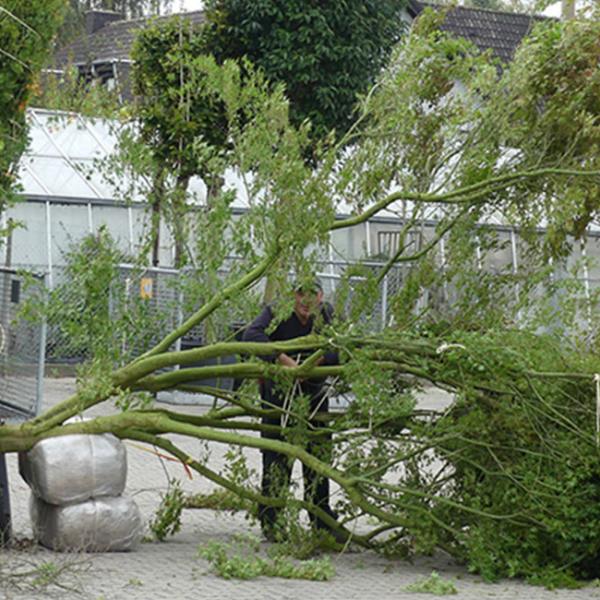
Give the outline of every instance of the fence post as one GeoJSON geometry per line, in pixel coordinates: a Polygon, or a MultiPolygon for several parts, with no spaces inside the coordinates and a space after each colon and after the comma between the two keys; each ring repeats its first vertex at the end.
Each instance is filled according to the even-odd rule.
{"type": "MultiPolygon", "coordinates": [[[[45,314],[40,325],[40,334],[38,354],[37,385],[35,407],[35,415],[40,414],[42,408],[44,379],[45,373],[45,358],[47,335],[47,319],[45,314]]],[[[49,276],[46,272],[41,279],[40,283],[44,297],[44,301],[46,301],[49,288],[49,276]]]]}
{"type": "Polygon", "coordinates": [[[0,377],[7,377],[8,373],[8,356],[9,332],[10,316],[9,311],[10,303],[10,279],[9,275],[10,271],[0,271],[0,377]]]}
{"type": "Polygon", "coordinates": [[[5,546],[10,542],[12,535],[10,501],[10,492],[7,472],[5,454],[0,452],[0,547],[5,546]]]}
{"type": "MultiPolygon", "coordinates": [[[[518,304],[520,301],[520,286],[517,278],[519,265],[518,260],[518,254],[517,241],[516,234],[514,228],[511,228],[510,233],[511,248],[512,266],[512,273],[515,278],[514,287],[515,300],[518,304]]],[[[517,324],[521,323],[522,319],[522,311],[519,309],[517,312],[517,324]]]]}
{"type": "Polygon", "coordinates": [[[388,287],[388,275],[386,274],[383,279],[382,294],[382,305],[381,326],[381,330],[385,329],[387,322],[387,309],[388,287]]]}
{"type": "Polygon", "coordinates": [[[589,270],[587,258],[587,234],[580,239],[580,249],[582,258],[584,291],[586,311],[586,317],[589,331],[593,331],[592,305],[589,270]]]}
{"type": "MultiPolygon", "coordinates": [[[[183,323],[183,301],[184,301],[182,288],[183,286],[181,279],[182,279],[184,272],[182,269],[179,269],[176,274],[178,286],[177,304],[176,323],[176,327],[179,328],[183,323]]],[[[175,351],[181,351],[181,336],[176,340],[175,347],[175,351]]],[[[177,365],[177,369],[180,367],[177,365]]]]}
{"type": "MultiPolygon", "coordinates": [[[[0,452],[0,547],[7,545],[11,538],[10,489],[8,482],[5,454],[0,452]]],[[[6,356],[6,358],[2,358],[2,377],[8,377],[7,368],[9,335],[8,331],[10,318],[9,314],[10,290],[9,292],[10,273],[11,271],[7,269],[2,275],[3,283],[1,287],[0,316],[0,334],[2,338],[0,341],[0,356],[6,356]]],[[[8,254],[7,262],[10,262],[10,254],[8,254]]]]}

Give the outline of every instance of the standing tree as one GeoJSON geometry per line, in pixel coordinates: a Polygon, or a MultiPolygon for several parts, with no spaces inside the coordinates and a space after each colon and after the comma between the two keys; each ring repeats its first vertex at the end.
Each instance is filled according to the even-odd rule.
{"type": "Polygon", "coordinates": [[[290,103],[290,122],[298,125],[307,118],[312,124],[312,138],[318,140],[334,129],[341,136],[353,122],[352,114],[358,95],[365,92],[372,84],[385,64],[394,45],[398,41],[403,30],[402,12],[406,3],[402,0],[365,1],[356,0],[328,3],[281,0],[209,0],[206,4],[207,28],[207,50],[220,61],[245,57],[262,70],[271,82],[284,83],[290,103]]]}
{"type": "Polygon", "coordinates": [[[401,10],[404,4],[398,0],[376,3],[352,2],[320,6],[308,6],[304,3],[244,3],[214,2],[207,5],[205,27],[195,29],[182,17],[145,29],[140,33],[133,51],[135,91],[139,99],[139,139],[146,147],[145,172],[153,182],[149,194],[153,208],[152,241],[152,264],[158,264],[159,226],[161,216],[166,216],[174,235],[176,247],[176,264],[182,266],[187,260],[184,245],[186,217],[185,199],[189,181],[193,175],[200,175],[206,184],[209,202],[221,190],[228,133],[222,103],[217,102],[193,67],[195,57],[201,54],[211,54],[219,60],[244,57],[264,72],[266,78],[274,83],[284,83],[290,103],[290,119],[297,125],[308,118],[312,124],[311,138],[316,141],[334,128],[342,134],[353,120],[351,114],[359,93],[366,90],[380,71],[402,30],[401,10]],[[214,168],[217,161],[223,166],[219,171],[214,168]]]}
{"type": "Polygon", "coordinates": [[[132,54],[135,63],[133,69],[134,92],[137,96],[137,145],[141,144],[146,150],[145,166],[152,184],[150,195],[152,210],[153,265],[158,263],[159,225],[161,216],[165,216],[173,231],[176,248],[176,266],[185,265],[184,241],[186,237],[186,197],[190,178],[195,175],[202,177],[207,187],[207,198],[212,198],[220,190],[224,165],[222,157],[226,150],[228,131],[223,105],[208,87],[202,74],[195,66],[196,58],[206,53],[205,36],[202,29],[195,29],[189,21],[180,16],[156,24],[141,31],[136,40],[132,54]]]}
{"type": "Polygon", "coordinates": [[[0,124],[0,213],[11,199],[16,185],[16,174],[19,160],[27,145],[28,141],[25,111],[40,69],[44,64],[53,39],[62,20],[65,7],[65,0],[49,0],[48,2],[31,4],[13,0],[6,0],[0,8],[0,113],[2,117],[0,124]]]}

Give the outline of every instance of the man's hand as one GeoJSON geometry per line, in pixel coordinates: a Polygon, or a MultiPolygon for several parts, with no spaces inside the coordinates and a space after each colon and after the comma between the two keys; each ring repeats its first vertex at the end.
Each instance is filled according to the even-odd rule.
{"type": "Polygon", "coordinates": [[[299,366],[296,360],[295,360],[286,354],[285,353],[281,353],[278,357],[278,362],[283,366],[289,368],[295,368],[299,366]]]}
{"type": "MultiPolygon", "coordinates": [[[[282,353],[277,357],[278,363],[287,368],[296,368],[301,366],[297,361],[284,353],[282,353]]],[[[313,361],[312,367],[321,365],[324,362],[325,358],[323,355],[313,361]]],[[[298,379],[299,382],[302,382],[306,379],[303,377],[298,379]]]]}

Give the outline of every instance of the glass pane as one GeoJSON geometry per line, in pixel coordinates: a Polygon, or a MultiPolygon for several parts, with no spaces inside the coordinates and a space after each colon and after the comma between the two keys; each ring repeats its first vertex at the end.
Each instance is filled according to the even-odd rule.
{"type": "Polygon", "coordinates": [[[493,273],[508,272],[512,270],[513,263],[510,231],[493,231],[491,232],[486,232],[481,236],[482,256],[482,263],[484,270],[493,273]]]}
{"type": "Polygon", "coordinates": [[[588,271],[590,279],[596,279],[600,285],[600,237],[594,236],[589,236],[586,247],[586,252],[588,259],[588,271]]]}
{"type": "Polygon", "coordinates": [[[568,239],[571,246],[571,252],[567,260],[567,269],[571,272],[577,270],[579,276],[583,276],[581,260],[582,256],[581,249],[581,245],[580,241],[576,241],[570,237],[568,239]]]}
{"type": "Polygon", "coordinates": [[[150,209],[146,206],[132,206],[132,221],[133,229],[134,251],[136,254],[140,252],[143,245],[145,244],[146,238],[149,232],[150,222],[150,209]]]}
{"type": "Polygon", "coordinates": [[[333,256],[334,260],[356,260],[366,256],[366,229],[364,223],[353,227],[333,231],[331,235],[331,239],[333,250],[333,256]]]}
{"type": "Polygon", "coordinates": [[[97,205],[93,207],[92,213],[94,230],[97,231],[101,226],[105,226],[121,251],[127,255],[131,254],[130,242],[129,213],[127,206],[99,206],[97,205]]]}
{"type": "Polygon", "coordinates": [[[22,267],[31,266],[47,268],[47,260],[46,204],[42,203],[36,203],[23,201],[10,208],[7,213],[7,217],[22,222],[24,227],[20,227],[14,230],[12,236],[12,256],[11,263],[13,267],[22,267]]]}
{"type": "Polygon", "coordinates": [[[174,262],[174,243],[170,228],[165,223],[164,219],[161,219],[159,246],[159,262],[160,266],[172,266],[174,262]]]}
{"type": "Polygon", "coordinates": [[[53,265],[57,266],[64,265],[66,261],[65,255],[73,245],[78,243],[85,235],[89,234],[88,209],[87,205],[77,205],[51,204],[51,211],[52,258],[53,265]]]}

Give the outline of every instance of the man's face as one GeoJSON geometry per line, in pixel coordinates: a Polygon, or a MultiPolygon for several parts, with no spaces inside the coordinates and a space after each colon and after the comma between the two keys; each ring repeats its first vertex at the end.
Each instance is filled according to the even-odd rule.
{"type": "Polygon", "coordinates": [[[295,302],[294,309],[299,318],[304,322],[308,320],[310,316],[316,314],[317,310],[323,299],[323,293],[321,290],[316,292],[295,292],[295,302]]]}

